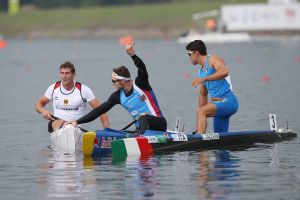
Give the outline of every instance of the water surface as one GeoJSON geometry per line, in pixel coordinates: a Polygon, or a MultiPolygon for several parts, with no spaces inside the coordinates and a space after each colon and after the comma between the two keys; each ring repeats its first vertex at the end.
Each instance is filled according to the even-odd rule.
{"type": "MultiPolygon", "coordinates": [[[[47,124],[34,110],[34,105],[38,98],[43,95],[48,86],[59,79],[58,68],[67,59],[75,64],[77,71],[77,80],[90,86],[101,101],[105,101],[114,89],[111,84],[111,68],[122,65],[128,66],[134,77],[136,72],[132,61],[114,39],[106,40],[20,40],[8,40],[8,48],[0,50],[1,110],[0,121],[2,132],[0,136],[0,191],[2,199],[184,199],[299,199],[300,177],[299,139],[272,144],[259,144],[245,149],[227,150],[212,150],[192,152],[176,152],[171,154],[140,158],[132,157],[122,160],[114,160],[110,157],[91,159],[80,156],[60,155],[53,152],[47,147],[50,143],[50,137],[46,130],[47,124]]],[[[285,127],[288,120],[288,126],[299,133],[300,55],[300,41],[287,38],[283,40],[261,40],[250,43],[208,45],[209,52],[221,55],[229,65],[234,89],[239,99],[240,108],[237,114],[232,117],[230,127],[231,131],[269,129],[268,113],[276,113],[279,127],[285,127]]],[[[174,129],[176,117],[180,116],[185,125],[185,130],[193,130],[195,126],[195,112],[198,96],[198,90],[192,88],[191,83],[197,72],[197,67],[190,65],[184,46],[168,40],[148,40],[136,41],[137,54],[146,62],[150,76],[150,81],[155,91],[162,110],[168,121],[168,129],[174,129]]],[[[131,121],[129,114],[117,105],[109,114],[112,127],[116,129],[122,128],[131,121]]],[[[88,129],[93,130],[102,128],[97,119],[91,123],[84,125],[88,129]]],[[[211,121],[209,122],[208,132],[212,130],[211,121]]]]}

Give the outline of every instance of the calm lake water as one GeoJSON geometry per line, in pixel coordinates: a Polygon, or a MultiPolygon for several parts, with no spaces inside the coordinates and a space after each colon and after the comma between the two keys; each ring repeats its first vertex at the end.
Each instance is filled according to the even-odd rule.
{"type": "MultiPolygon", "coordinates": [[[[0,189],[1,199],[212,199],[300,199],[300,137],[288,141],[272,144],[258,144],[247,149],[233,150],[211,150],[195,152],[177,152],[170,154],[142,158],[132,157],[122,160],[114,160],[110,157],[91,159],[80,156],[69,156],[56,154],[47,147],[50,143],[50,138],[46,128],[48,124],[34,110],[34,104],[50,84],[59,79],[58,67],[67,59],[75,64],[77,71],[77,80],[90,86],[101,101],[105,101],[114,89],[111,83],[111,68],[122,65],[128,66],[135,77],[136,71],[132,61],[118,44],[117,39],[99,40],[20,40],[8,40],[8,47],[0,50],[0,76],[1,84],[0,125],[2,131],[0,135],[0,189]]],[[[279,127],[286,127],[286,120],[290,129],[300,132],[299,106],[300,82],[300,41],[287,38],[254,41],[250,43],[228,44],[208,44],[209,52],[221,55],[229,65],[234,90],[239,99],[241,109],[231,118],[230,131],[269,129],[268,113],[276,113],[279,127]]],[[[146,62],[150,76],[150,81],[155,91],[162,110],[168,121],[168,129],[174,129],[176,117],[180,116],[185,125],[185,130],[193,130],[195,126],[195,112],[199,90],[192,88],[191,83],[197,72],[197,68],[190,63],[184,46],[171,40],[148,40],[136,41],[137,54],[146,62]]],[[[112,128],[119,129],[131,122],[129,114],[118,105],[109,112],[112,128]]],[[[91,130],[103,128],[96,120],[83,126],[91,130]]],[[[209,121],[208,133],[212,130],[211,121],[209,121]]]]}

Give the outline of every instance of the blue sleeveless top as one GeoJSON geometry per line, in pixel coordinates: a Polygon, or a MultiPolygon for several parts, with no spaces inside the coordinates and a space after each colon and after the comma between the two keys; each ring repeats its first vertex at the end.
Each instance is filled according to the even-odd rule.
{"type": "MultiPolygon", "coordinates": [[[[229,74],[227,77],[219,80],[210,81],[206,81],[205,80],[204,85],[207,89],[208,93],[209,94],[211,98],[224,98],[229,96],[234,95],[232,91],[232,87],[230,79],[230,78],[229,74]]],[[[199,76],[200,78],[204,78],[213,74],[217,71],[209,65],[209,61],[210,55],[207,55],[205,66],[202,66],[199,70],[199,76]]]]}

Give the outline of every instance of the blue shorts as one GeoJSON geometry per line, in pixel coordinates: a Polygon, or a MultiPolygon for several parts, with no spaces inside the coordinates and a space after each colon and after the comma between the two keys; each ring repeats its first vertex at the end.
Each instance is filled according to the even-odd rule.
{"type": "Polygon", "coordinates": [[[237,98],[233,95],[230,96],[225,98],[221,101],[217,101],[213,102],[216,106],[217,107],[216,114],[214,118],[214,131],[215,133],[224,132],[228,132],[229,128],[229,120],[231,116],[237,112],[239,105],[237,98]]]}

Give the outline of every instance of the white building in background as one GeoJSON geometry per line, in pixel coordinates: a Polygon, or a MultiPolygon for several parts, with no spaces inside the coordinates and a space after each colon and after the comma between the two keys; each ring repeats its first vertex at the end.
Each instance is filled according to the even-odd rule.
{"type": "Polygon", "coordinates": [[[297,3],[297,0],[268,0],[268,3],[271,4],[282,4],[280,5],[285,4],[292,4],[297,3]]]}
{"type": "Polygon", "coordinates": [[[186,33],[181,35],[177,40],[180,43],[187,43],[199,39],[203,40],[205,43],[246,42],[253,40],[254,37],[248,32],[264,32],[272,33],[273,31],[277,33],[281,31],[295,31],[296,33],[300,32],[300,4],[295,0],[269,0],[267,4],[246,4],[224,5],[221,9],[221,14],[218,10],[214,10],[192,14],[192,19],[196,21],[206,19],[216,19],[220,14],[220,18],[217,22],[217,30],[209,30],[205,32],[201,32],[196,30],[190,30],[186,33]]]}
{"type": "Polygon", "coordinates": [[[267,4],[254,4],[232,5],[226,5],[222,6],[221,11],[221,20],[225,27],[226,31],[232,32],[237,31],[296,31],[300,31],[300,4],[295,0],[269,0],[267,4]]]}

